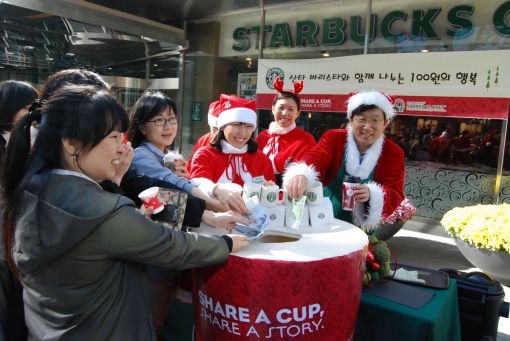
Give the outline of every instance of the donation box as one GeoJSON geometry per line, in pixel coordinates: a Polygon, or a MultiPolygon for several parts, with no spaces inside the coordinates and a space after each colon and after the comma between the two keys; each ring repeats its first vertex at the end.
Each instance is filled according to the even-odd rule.
{"type": "MultiPolygon", "coordinates": [[[[365,233],[355,226],[335,219],[331,226],[308,227],[295,230],[301,238],[290,238],[268,234],[237,253],[230,255],[225,265],[194,269],[195,340],[199,341],[226,340],[306,340],[337,341],[352,339],[361,296],[362,282],[368,241],[365,233]]],[[[209,233],[206,228],[200,232],[209,233]]]]}

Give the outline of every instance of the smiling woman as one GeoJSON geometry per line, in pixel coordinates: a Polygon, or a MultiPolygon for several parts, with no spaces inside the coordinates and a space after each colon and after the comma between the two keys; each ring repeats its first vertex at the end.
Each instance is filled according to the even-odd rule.
{"type": "Polygon", "coordinates": [[[255,183],[262,184],[266,181],[275,181],[274,173],[269,158],[257,149],[257,144],[253,138],[255,128],[257,121],[255,101],[247,100],[234,96],[230,96],[222,94],[220,98],[218,124],[219,131],[212,138],[210,146],[203,147],[195,154],[190,167],[191,178],[198,182],[223,183],[234,183],[242,186],[246,183],[255,183]]]}

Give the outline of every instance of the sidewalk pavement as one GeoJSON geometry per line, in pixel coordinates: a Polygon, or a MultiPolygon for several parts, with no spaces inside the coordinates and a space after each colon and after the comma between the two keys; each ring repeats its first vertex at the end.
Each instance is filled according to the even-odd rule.
{"type": "MultiPolygon", "coordinates": [[[[396,254],[398,263],[430,268],[434,269],[449,268],[465,271],[480,271],[476,268],[464,258],[456,246],[453,240],[439,223],[439,221],[415,216],[412,220],[408,221],[398,233],[387,241],[388,244],[396,254]]],[[[497,341],[510,341],[510,318],[499,317],[498,336],[497,341]]],[[[505,301],[510,302],[510,288],[504,285],[505,297],[505,301]]]]}

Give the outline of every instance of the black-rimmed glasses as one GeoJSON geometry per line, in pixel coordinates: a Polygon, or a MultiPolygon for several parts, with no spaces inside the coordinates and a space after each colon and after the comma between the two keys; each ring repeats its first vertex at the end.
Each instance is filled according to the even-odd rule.
{"type": "Polygon", "coordinates": [[[151,122],[153,123],[157,126],[163,126],[167,124],[165,123],[169,123],[171,125],[175,125],[179,122],[178,121],[176,117],[173,117],[168,119],[162,118],[157,118],[159,119],[144,121],[147,122],[151,122]]]}

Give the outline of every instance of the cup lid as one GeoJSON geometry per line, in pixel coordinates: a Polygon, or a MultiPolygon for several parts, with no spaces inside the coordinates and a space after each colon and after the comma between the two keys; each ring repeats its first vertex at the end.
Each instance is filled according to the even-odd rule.
{"type": "Polygon", "coordinates": [[[344,177],[344,182],[351,183],[360,183],[361,180],[360,177],[356,176],[351,176],[349,175],[344,177]]]}

